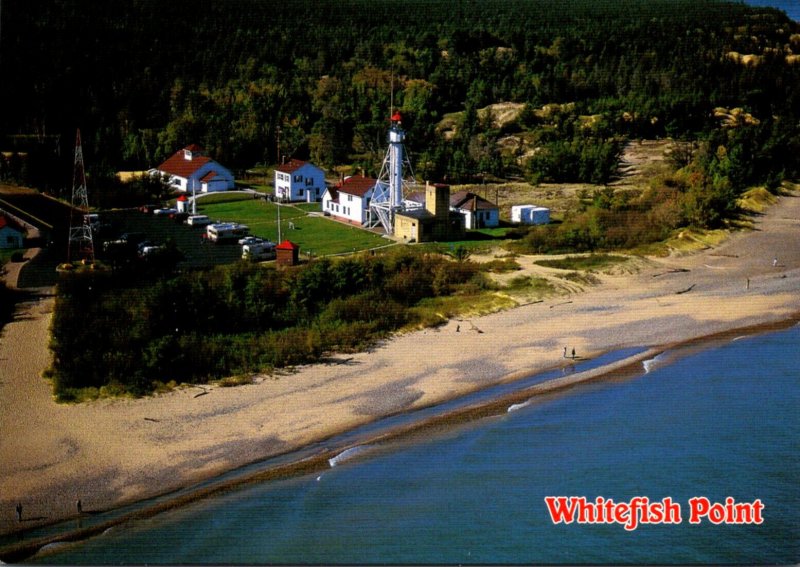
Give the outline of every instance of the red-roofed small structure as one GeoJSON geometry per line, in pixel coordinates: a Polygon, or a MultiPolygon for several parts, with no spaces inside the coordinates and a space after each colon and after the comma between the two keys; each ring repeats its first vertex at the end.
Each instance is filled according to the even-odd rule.
{"type": "Polygon", "coordinates": [[[233,174],[226,168],[205,154],[197,144],[191,144],[174,154],[151,172],[167,175],[170,183],[176,190],[187,192],[205,193],[229,190],[235,187],[233,174]]]}
{"type": "Polygon", "coordinates": [[[24,228],[12,219],[0,213],[0,249],[9,249],[22,248],[23,246],[24,236],[26,232],[24,228]]]}
{"type": "Polygon", "coordinates": [[[285,240],[276,246],[276,261],[277,265],[286,265],[291,266],[296,265],[299,261],[299,246],[289,240],[285,240]]]}

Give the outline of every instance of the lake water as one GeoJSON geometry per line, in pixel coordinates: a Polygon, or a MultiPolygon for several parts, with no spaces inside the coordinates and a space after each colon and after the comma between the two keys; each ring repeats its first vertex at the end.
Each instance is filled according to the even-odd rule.
{"type": "Polygon", "coordinates": [[[147,520],[41,559],[49,563],[523,563],[798,563],[800,552],[800,327],[740,339],[690,354],[669,353],[647,363],[648,373],[637,378],[589,384],[505,414],[440,433],[435,437],[361,451],[323,473],[255,486],[147,520]],[[682,523],[671,525],[645,525],[628,532],[621,525],[553,524],[544,501],[545,496],[581,496],[627,502],[639,495],[654,501],[670,497],[682,507],[682,523]],[[762,525],[688,524],[688,500],[699,495],[721,503],[729,496],[742,503],[759,500],[764,504],[762,525]]]}
{"type": "Polygon", "coordinates": [[[800,23],[800,1],[796,0],[745,0],[745,3],[752,6],[765,7],[771,7],[779,9],[787,13],[790,18],[800,23]]]}

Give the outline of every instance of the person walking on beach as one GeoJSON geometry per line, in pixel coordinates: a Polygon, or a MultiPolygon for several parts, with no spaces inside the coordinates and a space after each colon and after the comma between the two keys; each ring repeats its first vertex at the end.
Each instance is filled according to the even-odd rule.
{"type": "Polygon", "coordinates": [[[772,267],[777,267],[778,263],[778,261],[777,257],[774,257],[772,265],[774,266],[772,267]]]}
{"type": "Polygon", "coordinates": [[[567,358],[567,348],[566,346],[564,347],[563,358],[567,358]]]}
{"type": "Polygon", "coordinates": [[[76,503],[76,506],[78,514],[81,515],[82,513],[82,504],[81,499],[78,499],[76,503]]]}
{"type": "Polygon", "coordinates": [[[22,522],[22,510],[23,512],[22,503],[18,502],[15,509],[17,514],[18,522],[22,522]]]}
{"type": "Polygon", "coordinates": [[[572,357],[572,359],[575,359],[576,355],[576,353],[575,348],[573,348],[571,353],[572,357]]]}

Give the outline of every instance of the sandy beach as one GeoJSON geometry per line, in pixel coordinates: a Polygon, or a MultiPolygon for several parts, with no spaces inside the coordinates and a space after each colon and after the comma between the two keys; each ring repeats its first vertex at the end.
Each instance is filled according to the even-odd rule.
{"type": "MultiPolygon", "coordinates": [[[[756,230],[736,233],[720,246],[692,254],[649,260],[637,274],[601,276],[601,283],[587,291],[472,319],[454,320],[441,327],[401,335],[366,353],[338,357],[329,363],[303,367],[292,373],[258,377],[255,384],[233,388],[189,387],[151,398],[104,400],[76,405],[55,404],[49,383],[40,376],[49,363],[48,331],[53,299],[45,294],[20,306],[16,318],[3,329],[0,348],[0,534],[76,516],[76,499],[81,499],[84,510],[101,511],[184,487],[243,465],[308,445],[390,414],[436,404],[488,386],[572,363],[563,357],[564,346],[584,359],[627,346],[662,348],[731,330],[792,320],[800,310],[800,194],[784,196],[763,215],[756,218],[756,230]],[[18,523],[15,511],[16,502],[22,503],[26,521],[18,523]]],[[[531,268],[534,258],[521,257],[518,263],[531,268]]]]}

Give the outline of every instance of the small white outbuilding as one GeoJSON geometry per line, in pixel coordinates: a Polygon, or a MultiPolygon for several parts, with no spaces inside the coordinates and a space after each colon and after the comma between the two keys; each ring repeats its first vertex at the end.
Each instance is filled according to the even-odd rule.
{"type": "Polygon", "coordinates": [[[533,225],[548,224],[550,221],[550,209],[533,205],[516,205],[511,207],[511,221],[515,223],[533,225]]]}

